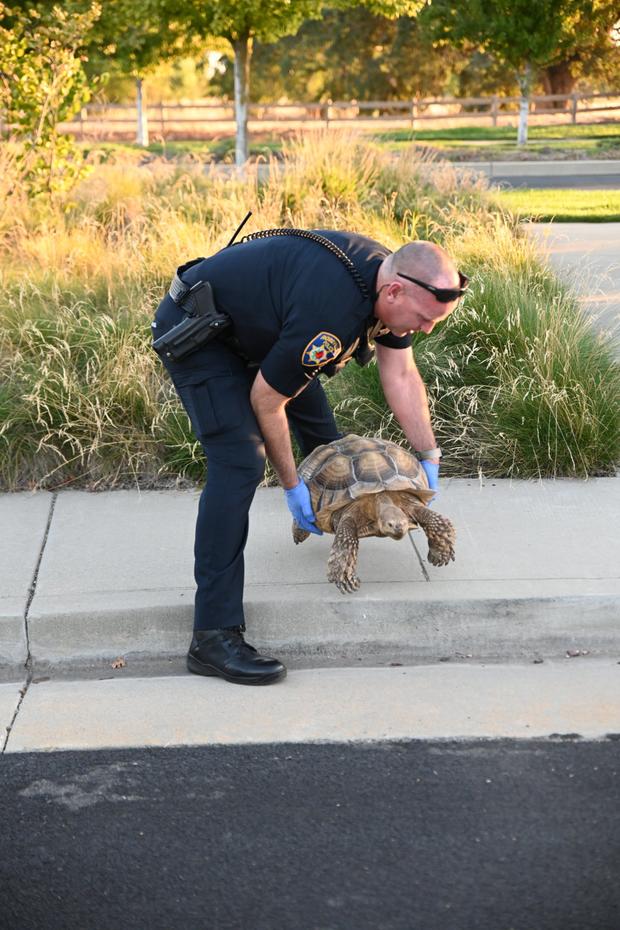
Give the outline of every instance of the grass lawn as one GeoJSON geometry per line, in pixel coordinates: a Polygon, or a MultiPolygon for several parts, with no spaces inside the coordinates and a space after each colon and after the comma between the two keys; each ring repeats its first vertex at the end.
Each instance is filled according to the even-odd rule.
{"type": "Polygon", "coordinates": [[[497,197],[499,204],[514,213],[518,213],[523,217],[537,221],[576,222],[620,222],[620,190],[530,189],[499,191],[497,197]]]}
{"type": "MultiPolygon", "coordinates": [[[[531,141],[525,146],[516,145],[516,136],[514,142],[490,140],[471,142],[460,140],[432,141],[427,142],[416,138],[414,145],[434,149],[440,156],[452,161],[526,160],[533,159],[562,160],[588,158],[620,159],[620,139],[590,139],[531,141]]],[[[397,152],[405,150],[413,143],[401,142],[383,143],[390,151],[397,152]]]]}
{"type": "MultiPolygon", "coordinates": [[[[151,142],[146,148],[131,142],[86,142],[81,145],[86,155],[99,162],[113,161],[117,155],[135,154],[135,160],[148,160],[153,157],[175,160],[181,158],[192,158],[198,161],[234,161],[235,151],[235,137],[231,135],[218,137],[210,140],[175,140],[151,142]]],[[[271,155],[280,153],[282,149],[282,137],[265,136],[258,139],[250,139],[250,158],[267,158],[271,155]]]]}
{"type": "MultiPolygon", "coordinates": [[[[359,133],[374,139],[387,150],[396,152],[409,151],[412,143],[437,150],[440,155],[451,160],[486,160],[516,156],[520,158],[567,158],[588,157],[620,158],[620,121],[614,123],[583,125],[554,125],[529,127],[529,144],[519,147],[516,142],[516,127],[476,127],[466,126],[446,129],[418,130],[403,129],[376,133],[359,133]]],[[[234,161],[235,140],[233,135],[221,135],[211,140],[174,140],[152,142],[145,150],[134,143],[112,142],[84,143],[85,151],[105,162],[121,152],[134,153],[136,158],[162,157],[172,159],[188,157],[203,161],[234,161]]],[[[290,132],[276,133],[253,133],[250,138],[250,158],[267,158],[270,154],[281,155],[283,139],[291,136],[290,132]]]]}
{"type": "Polygon", "coordinates": [[[517,146],[517,131],[515,127],[475,127],[467,126],[443,129],[423,130],[404,129],[380,133],[375,137],[392,151],[399,151],[410,146],[412,142],[437,149],[442,155],[451,159],[487,160],[508,155],[517,155],[521,158],[528,157],[558,158],[595,157],[620,158],[620,122],[602,124],[530,126],[528,132],[528,145],[517,146]]]}
{"type": "MultiPolygon", "coordinates": [[[[451,128],[427,130],[415,129],[395,130],[381,133],[378,138],[385,141],[410,141],[414,138],[418,141],[478,141],[482,140],[499,141],[510,141],[516,138],[516,128],[505,126],[491,127],[464,126],[451,128]]],[[[614,138],[620,143],[620,122],[609,122],[611,123],[546,125],[529,126],[529,139],[541,140],[593,139],[614,138]]]]}

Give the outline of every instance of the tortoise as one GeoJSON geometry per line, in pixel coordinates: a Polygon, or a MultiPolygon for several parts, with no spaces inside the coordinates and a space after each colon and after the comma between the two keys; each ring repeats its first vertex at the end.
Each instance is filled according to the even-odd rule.
{"type": "MultiPolygon", "coordinates": [[[[429,489],[426,473],[415,455],[393,442],[350,434],[327,444],[319,446],[299,465],[298,473],[308,486],[318,529],[335,535],[327,566],[327,577],[343,593],[355,591],[361,584],[356,572],[359,539],[368,536],[389,536],[399,540],[411,529],[419,526],[424,530],[429,543],[428,560],[434,565],[445,565],[454,558],[455,529],[449,520],[429,509],[428,504],[436,493],[429,489]]],[[[303,542],[310,534],[293,521],[293,538],[296,544],[303,542]]]]}

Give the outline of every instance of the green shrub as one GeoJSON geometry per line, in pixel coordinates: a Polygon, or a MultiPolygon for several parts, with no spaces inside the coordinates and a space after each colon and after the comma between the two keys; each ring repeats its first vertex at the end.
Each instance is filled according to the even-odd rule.
{"type": "MultiPolygon", "coordinates": [[[[539,265],[528,240],[510,242],[510,255],[501,254],[501,240],[487,232],[488,260],[464,265],[472,274],[470,289],[459,309],[429,336],[415,336],[413,346],[415,359],[427,386],[436,435],[445,453],[443,474],[463,476],[482,473],[488,476],[528,478],[614,474],[620,450],[620,367],[611,346],[598,336],[576,300],[548,270],[539,265]]],[[[384,403],[375,365],[367,370],[347,369],[342,383],[330,386],[331,397],[345,430],[354,430],[356,423],[362,423],[366,432],[376,430],[400,442],[404,436],[384,403]]]]}
{"type": "MultiPolygon", "coordinates": [[[[254,210],[253,229],[285,225],[351,228],[376,238],[392,249],[413,236],[442,242],[473,280],[460,308],[429,337],[416,337],[413,352],[428,389],[438,439],[446,452],[444,473],[456,475],[546,476],[611,474],[620,451],[619,366],[612,346],[596,334],[574,298],[543,265],[509,213],[499,212],[480,181],[457,175],[452,168],[426,155],[395,160],[377,148],[330,132],[288,144],[283,162],[253,167],[243,178],[232,169],[228,175],[192,159],[175,162],[156,160],[140,167],[120,156],[100,165],[51,210],[18,197],[10,214],[0,214],[0,481],[2,488],[55,487],[69,483],[109,488],[133,482],[145,486],[202,478],[205,462],[176,395],[150,345],[150,320],[178,263],[222,248],[248,209],[254,210]]],[[[403,439],[398,426],[385,404],[375,365],[360,370],[353,362],[326,386],[342,428],[403,439]]]]}

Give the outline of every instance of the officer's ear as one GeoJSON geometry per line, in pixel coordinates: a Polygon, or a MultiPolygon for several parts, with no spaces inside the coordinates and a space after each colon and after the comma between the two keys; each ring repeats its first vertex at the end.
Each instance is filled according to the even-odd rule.
{"type": "Polygon", "coordinates": [[[392,301],[400,296],[405,292],[405,288],[401,282],[397,281],[394,281],[389,283],[386,289],[386,293],[388,298],[392,301]]]}

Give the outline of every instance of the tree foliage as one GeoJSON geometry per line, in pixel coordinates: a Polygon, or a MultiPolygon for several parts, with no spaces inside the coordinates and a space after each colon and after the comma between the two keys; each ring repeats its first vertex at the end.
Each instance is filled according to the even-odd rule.
{"type": "Polygon", "coordinates": [[[443,47],[477,48],[509,66],[514,71],[523,98],[519,134],[519,142],[527,140],[527,102],[537,74],[546,68],[580,53],[600,40],[601,32],[610,30],[618,15],[617,2],[610,0],[539,0],[534,4],[529,0],[472,0],[465,4],[457,6],[450,0],[434,0],[425,11],[426,21],[433,30],[438,44],[443,47]]]}
{"type": "MultiPolygon", "coordinates": [[[[511,70],[480,53],[463,54],[457,47],[435,48],[431,31],[425,27],[423,16],[388,19],[362,8],[354,10],[327,10],[322,19],[305,22],[296,35],[283,37],[276,43],[255,43],[253,55],[252,101],[268,102],[280,99],[311,101],[351,99],[364,100],[400,100],[417,97],[505,92],[515,93],[515,80],[511,70]]],[[[211,93],[232,96],[232,56],[227,56],[225,69],[211,78],[211,93]]]]}
{"type": "Polygon", "coordinates": [[[546,93],[554,94],[571,93],[579,80],[585,78],[599,82],[606,89],[616,87],[620,73],[620,35],[615,35],[613,27],[620,21],[620,6],[617,0],[597,0],[591,3],[583,4],[551,63],[541,70],[541,79],[546,93]]]}
{"type": "Polygon", "coordinates": [[[531,70],[530,84],[536,71],[570,59],[576,61],[585,60],[593,51],[614,48],[609,32],[620,15],[617,0],[538,0],[535,4],[528,0],[473,0],[458,7],[449,0],[433,0],[422,16],[433,31],[438,45],[482,49],[510,66],[522,82],[527,64],[531,70]]]}
{"type": "Polygon", "coordinates": [[[58,124],[72,115],[90,99],[91,88],[84,70],[85,60],[84,39],[100,15],[100,5],[94,1],[85,9],[68,2],[62,6],[54,4],[46,11],[33,7],[25,10],[0,4],[0,103],[11,132],[22,145],[16,158],[21,180],[32,193],[53,193],[68,188],[82,172],[82,159],[71,136],[58,133],[58,124]]]}
{"type": "Polygon", "coordinates": [[[90,69],[92,73],[104,71],[136,77],[141,77],[160,64],[185,52],[194,50],[182,23],[175,17],[171,5],[164,0],[107,0],[103,5],[101,16],[91,34],[89,44],[90,69]]]}
{"type": "MultiPolygon", "coordinates": [[[[252,101],[351,99],[402,99],[437,95],[474,96],[497,94],[515,95],[519,90],[515,68],[502,59],[480,49],[480,45],[465,38],[460,42],[444,41],[435,33],[437,2],[434,11],[426,7],[417,17],[402,16],[395,20],[376,15],[364,7],[353,9],[327,9],[321,18],[305,21],[296,34],[284,36],[275,43],[254,42],[252,58],[252,101]]],[[[532,75],[532,89],[541,93],[570,93],[577,84],[581,90],[613,89],[620,71],[620,46],[613,41],[609,25],[615,14],[615,1],[597,5],[594,16],[573,33],[577,44],[564,43],[553,62],[532,75]]],[[[224,72],[213,75],[207,92],[230,97],[233,93],[232,49],[223,53],[224,72]]]]}
{"type": "Polygon", "coordinates": [[[279,0],[278,4],[270,0],[227,0],[226,4],[218,0],[188,0],[181,8],[170,0],[170,19],[185,23],[200,37],[213,36],[225,38],[231,45],[235,58],[234,76],[237,131],[236,162],[241,166],[247,158],[247,127],[251,60],[254,40],[273,42],[286,35],[295,34],[304,21],[321,17],[325,8],[329,6],[339,9],[351,9],[364,6],[374,13],[389,17],[417,14],[425,0],[330,0],[279,0]]]}
{"type": "Polygon", "coordinates": [[[264,43],[274,42],[284,36],[295,34],[304,21],[322,17],[325,8],[349,10],[357,6],[364,6],[372,13],[387,17],[402,15],[414,15],[423,7],[424,0],[356,0],[295,0],[279,0],[278,4],[269,0],[189,0],[183,7],[182,14],[175,2],[170,7],[171,19],[175,16],[188,16],[201,33],[225,37],[231,42],[245,36],[254,38],[264,43]]]}

